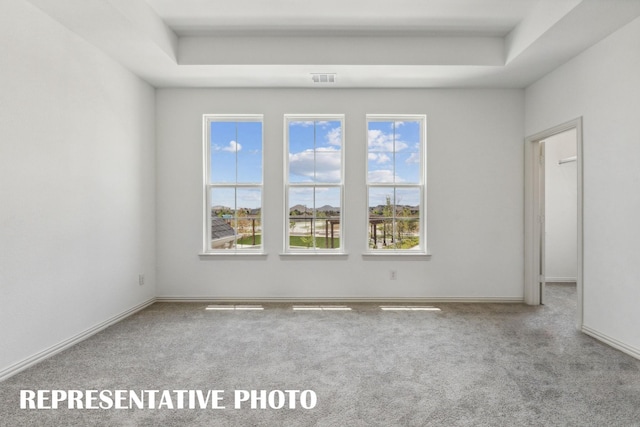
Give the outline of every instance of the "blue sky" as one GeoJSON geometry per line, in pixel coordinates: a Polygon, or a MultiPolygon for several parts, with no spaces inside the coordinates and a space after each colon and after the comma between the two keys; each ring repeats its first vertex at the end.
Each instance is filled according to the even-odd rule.
{"type": "Polygon", "coordinates": [[[289,181],[293,183],[313,182],[318,183],[339,183],[341,179],[341,165],[342,129],[340,121],[291,121],[289,125],[289,181]]]}
{"type": "MultiPolygon", "coordinates": [[[[289,178],[291,183],[339,183],[341,179],[342,128],[340,121],[294,121],[289,123],[289,178]]],[[[404,183],[420,183],[420,121],[370,121],[368,125],[368,183],[404,183]]],[[[212,183],[262,183],[262,122],[210,122],[210,179],[212,183]]],[[[261,206],[261,191],[252,189],[219,188],[211,190],[211,204],[230,207],[257,208],[261,206]]],[[[319,188],[314,191],[308,188],[291,188],[289,196],[289,207],[299,204],[312,208],[326,205],[340,207],[340,191],[336,188],[319,188]]],[[[415,189],[371,188],[369,195],[369,206],[385,204],[387,195],[391,196],[394,204],[419,205],[419,190],[415,189]]]]}
{"type": "Polygon", "coordinates": [[[368,183],[420,183],[420,121],[369,121],[368,126],[368,183]]]}
{"type": "MultiPolygon", "coordinates": [[[[211,122],[210,133],[210,179],[212,183],[262,183],[262,122],[211,122]]],[[[261,206],[261,191],[257,189],[216,188],[211,190],[211,206],[220,206],[244,208],[257,208],[261,206]]]]}
{"type": "Polygon", "coordinates": [[[218,183],[262,183],[262,122],[211,122],[210,136],[211,174],[211,182],[218,183]]]}
{"type": "MultiPolygon", "coordinates": [[[[341,152],[342,148],[342,126],[340,121],[290,121],[288,130],[289,138],[289,182],[294,183],[337,183],[341,182],[342,164],[341,152]]],[[[317,208],[327,205],[340,208],[341,204],[340,189],[335,187],[331,188],[292,187],[289,191],[289,207],[303,205],[310,209],[317,208]]]]}

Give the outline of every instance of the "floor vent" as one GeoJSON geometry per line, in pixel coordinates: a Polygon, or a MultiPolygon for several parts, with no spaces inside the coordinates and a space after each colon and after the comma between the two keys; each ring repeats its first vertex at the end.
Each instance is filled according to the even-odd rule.
{"type": "Polygon", "coordinates": [[[223,310],[231,311],[254,310],[264,310],[264,307],[260,305],[210,305],[205,308],[207,310],[218,310],[225,311],[223,310]]]}
{"type": "Polygon", "coordinates": [[[436,307],[430,306],[380,306],[380,309],[384,311],[441,311],[441,309],[436,307]]]}
{"type": "Polygon", "coordinates": [[[291,308],[295,311],[351,311],[352,309],[347,306],[336,306],[314,305],[300,305],[298,306],[294,306],[291,308]]]}

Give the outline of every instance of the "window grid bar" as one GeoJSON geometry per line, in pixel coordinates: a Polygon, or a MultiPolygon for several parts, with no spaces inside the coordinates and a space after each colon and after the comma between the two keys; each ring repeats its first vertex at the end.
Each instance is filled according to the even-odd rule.
{"type": "MultiPolygon", "coordinates": [[[[396,181],[397,170],[396,163],[396,121],[394,121],[393,124],[393,182],[395,185],[396,181]]],[[[395,204],[395,188],[394,190],[394,206],[395,204]]]]}
{"type": "MultiPolygon", "coordinates": [[[[238,153],[237,149],[238,145],[238,122],[234,122],[235,132],[235,143],[234,150],[235,170],[235,184],[239,183],[238,182],[238,153]]],[[[237,205],[237,201],[236,199],[236,203],[237,205]]]]}
{"type": "Polygon", "coordinates": [[[286,184],[290,187],[325,187],[338,188],[342,187],[342,183],[313,183],[309,182],[307,183],[292,183],[286,184]]]}
{"type": "Polygon", "coordinates": [[[396,187],[401,188],[421,188],[425,185],[417,183],[395,183],[397,184],[389,183],[382,183],[375,182],[366,184],[370,187],[388,187],[392,188],[396,187]]]}
{"type": "Polygon", "coordinates": [[[244,183],[240,184],[224,183],[208,183],[206,187],[215,188],[262,188],[263,186],[262,184],[256,183],[244,183]]]}
{"type": "Polygon", "coordinates": [[[314,120],[313,147],[313,179],[314,183],[317,183],[317,129],[317,121],[314,120]]]}

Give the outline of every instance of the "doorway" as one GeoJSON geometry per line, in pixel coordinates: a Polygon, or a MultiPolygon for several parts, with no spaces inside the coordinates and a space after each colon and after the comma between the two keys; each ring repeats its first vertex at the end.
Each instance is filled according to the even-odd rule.
{"type": "Polygon", "coordinates": [[[544,236],[543,255],[541,273],[544,279],[541,284],[541,304],[547,304],[547,291],[549,283],[553,283],[557,289],[559,284],[570,285],[575,285],[577,278],[577,148],[576,140],[577,136],[577,129],[573,128],[554,135],[539,142],[542,146],[541,150],[544,154],[544,211],[543,216],[544,236]]]}
{"type": "Polygon", "coordinates": [[[576,282],[577,308],[576,324],[579,329],[582,325],[582,165],[582,120],[579,118],[526,138],[525,144],[525,303],[532,305],[544,304],[546,282],[576,282]]]}

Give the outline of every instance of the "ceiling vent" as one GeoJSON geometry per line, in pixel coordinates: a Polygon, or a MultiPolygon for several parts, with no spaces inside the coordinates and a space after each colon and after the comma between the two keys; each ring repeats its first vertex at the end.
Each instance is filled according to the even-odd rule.
{"type": "Polygon", "coordinates": [[[337,73],[312,73],[311,76],[312,76],[312,80],[314,83],[327,84],[331,83],[331,84],[336,82],[337,73]]]}

